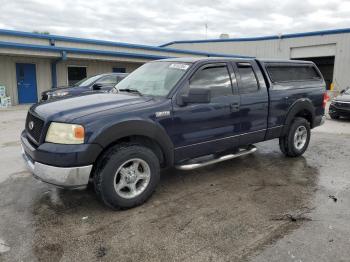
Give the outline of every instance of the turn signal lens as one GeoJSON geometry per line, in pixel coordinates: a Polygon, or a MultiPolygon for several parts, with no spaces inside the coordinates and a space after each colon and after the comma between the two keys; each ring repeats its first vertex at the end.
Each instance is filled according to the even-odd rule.
{"type": "Polygon", "coordinates": [[[85,136],[84,129],[82,126],[75,126],[74,129],[74,137],[78,139],[84,139],[85,136]]]}

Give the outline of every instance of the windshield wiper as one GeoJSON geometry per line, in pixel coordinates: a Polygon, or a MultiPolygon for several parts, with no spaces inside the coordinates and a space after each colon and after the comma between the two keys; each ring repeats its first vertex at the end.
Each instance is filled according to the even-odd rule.
{"type": "Polygon", "coordinates": [[[141,97],[143,94],[141,92],[136,89],[124,88],[126,89],[118,89],[117,88],[118,92],[120,92],[118,91],[123,92],[136,93],[140,95],[141,97]]]}

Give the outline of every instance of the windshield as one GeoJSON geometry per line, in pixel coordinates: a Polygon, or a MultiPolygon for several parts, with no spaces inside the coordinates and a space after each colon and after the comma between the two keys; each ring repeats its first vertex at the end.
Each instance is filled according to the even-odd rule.
{"type": "Polygon", "coordinates": [[[162,96],[166,96],[179,80],[185,73],[188,68],[189,68],[190,64],[186,63],[176,62],[160,62],[151,62],[143,65],[136,70],[115,86],[115,90],[113,91],[132,90],[136,91],[139,93],[145,95],[162,96]]]}
{"type": "Polygon", "coordinates": [[[86,78],[85,78],[81,80],[75,84],[74,85],[75,87],[79,87],[91,85],[94,82],[101,77],[101,75],[97,75],[92,77],[86,78]]]}

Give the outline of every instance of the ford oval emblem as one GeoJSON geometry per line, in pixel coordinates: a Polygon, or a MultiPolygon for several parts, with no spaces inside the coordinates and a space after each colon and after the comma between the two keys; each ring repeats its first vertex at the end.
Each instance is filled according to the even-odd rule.
{"type": "Polygon", "coordinates": [[[34,127],[34,122],[32,121],[31,120],[28,124],[29,129],[32,130],[34,127]]]}

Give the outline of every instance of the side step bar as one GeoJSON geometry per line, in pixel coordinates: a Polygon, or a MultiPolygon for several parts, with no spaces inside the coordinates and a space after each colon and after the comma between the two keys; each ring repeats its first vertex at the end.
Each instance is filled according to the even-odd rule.
{"type": "Polygon", "coordinates": [[[230,154],[222,156],[218,158],[214,159],[204,162],[195,163],[180,165],[174,167],[180,170],[191,170],[203,167],[217,163],[235,158],[253,153],[258,149],[253,145],[246,149],[244,149],[234,154],[230,154]]]}

